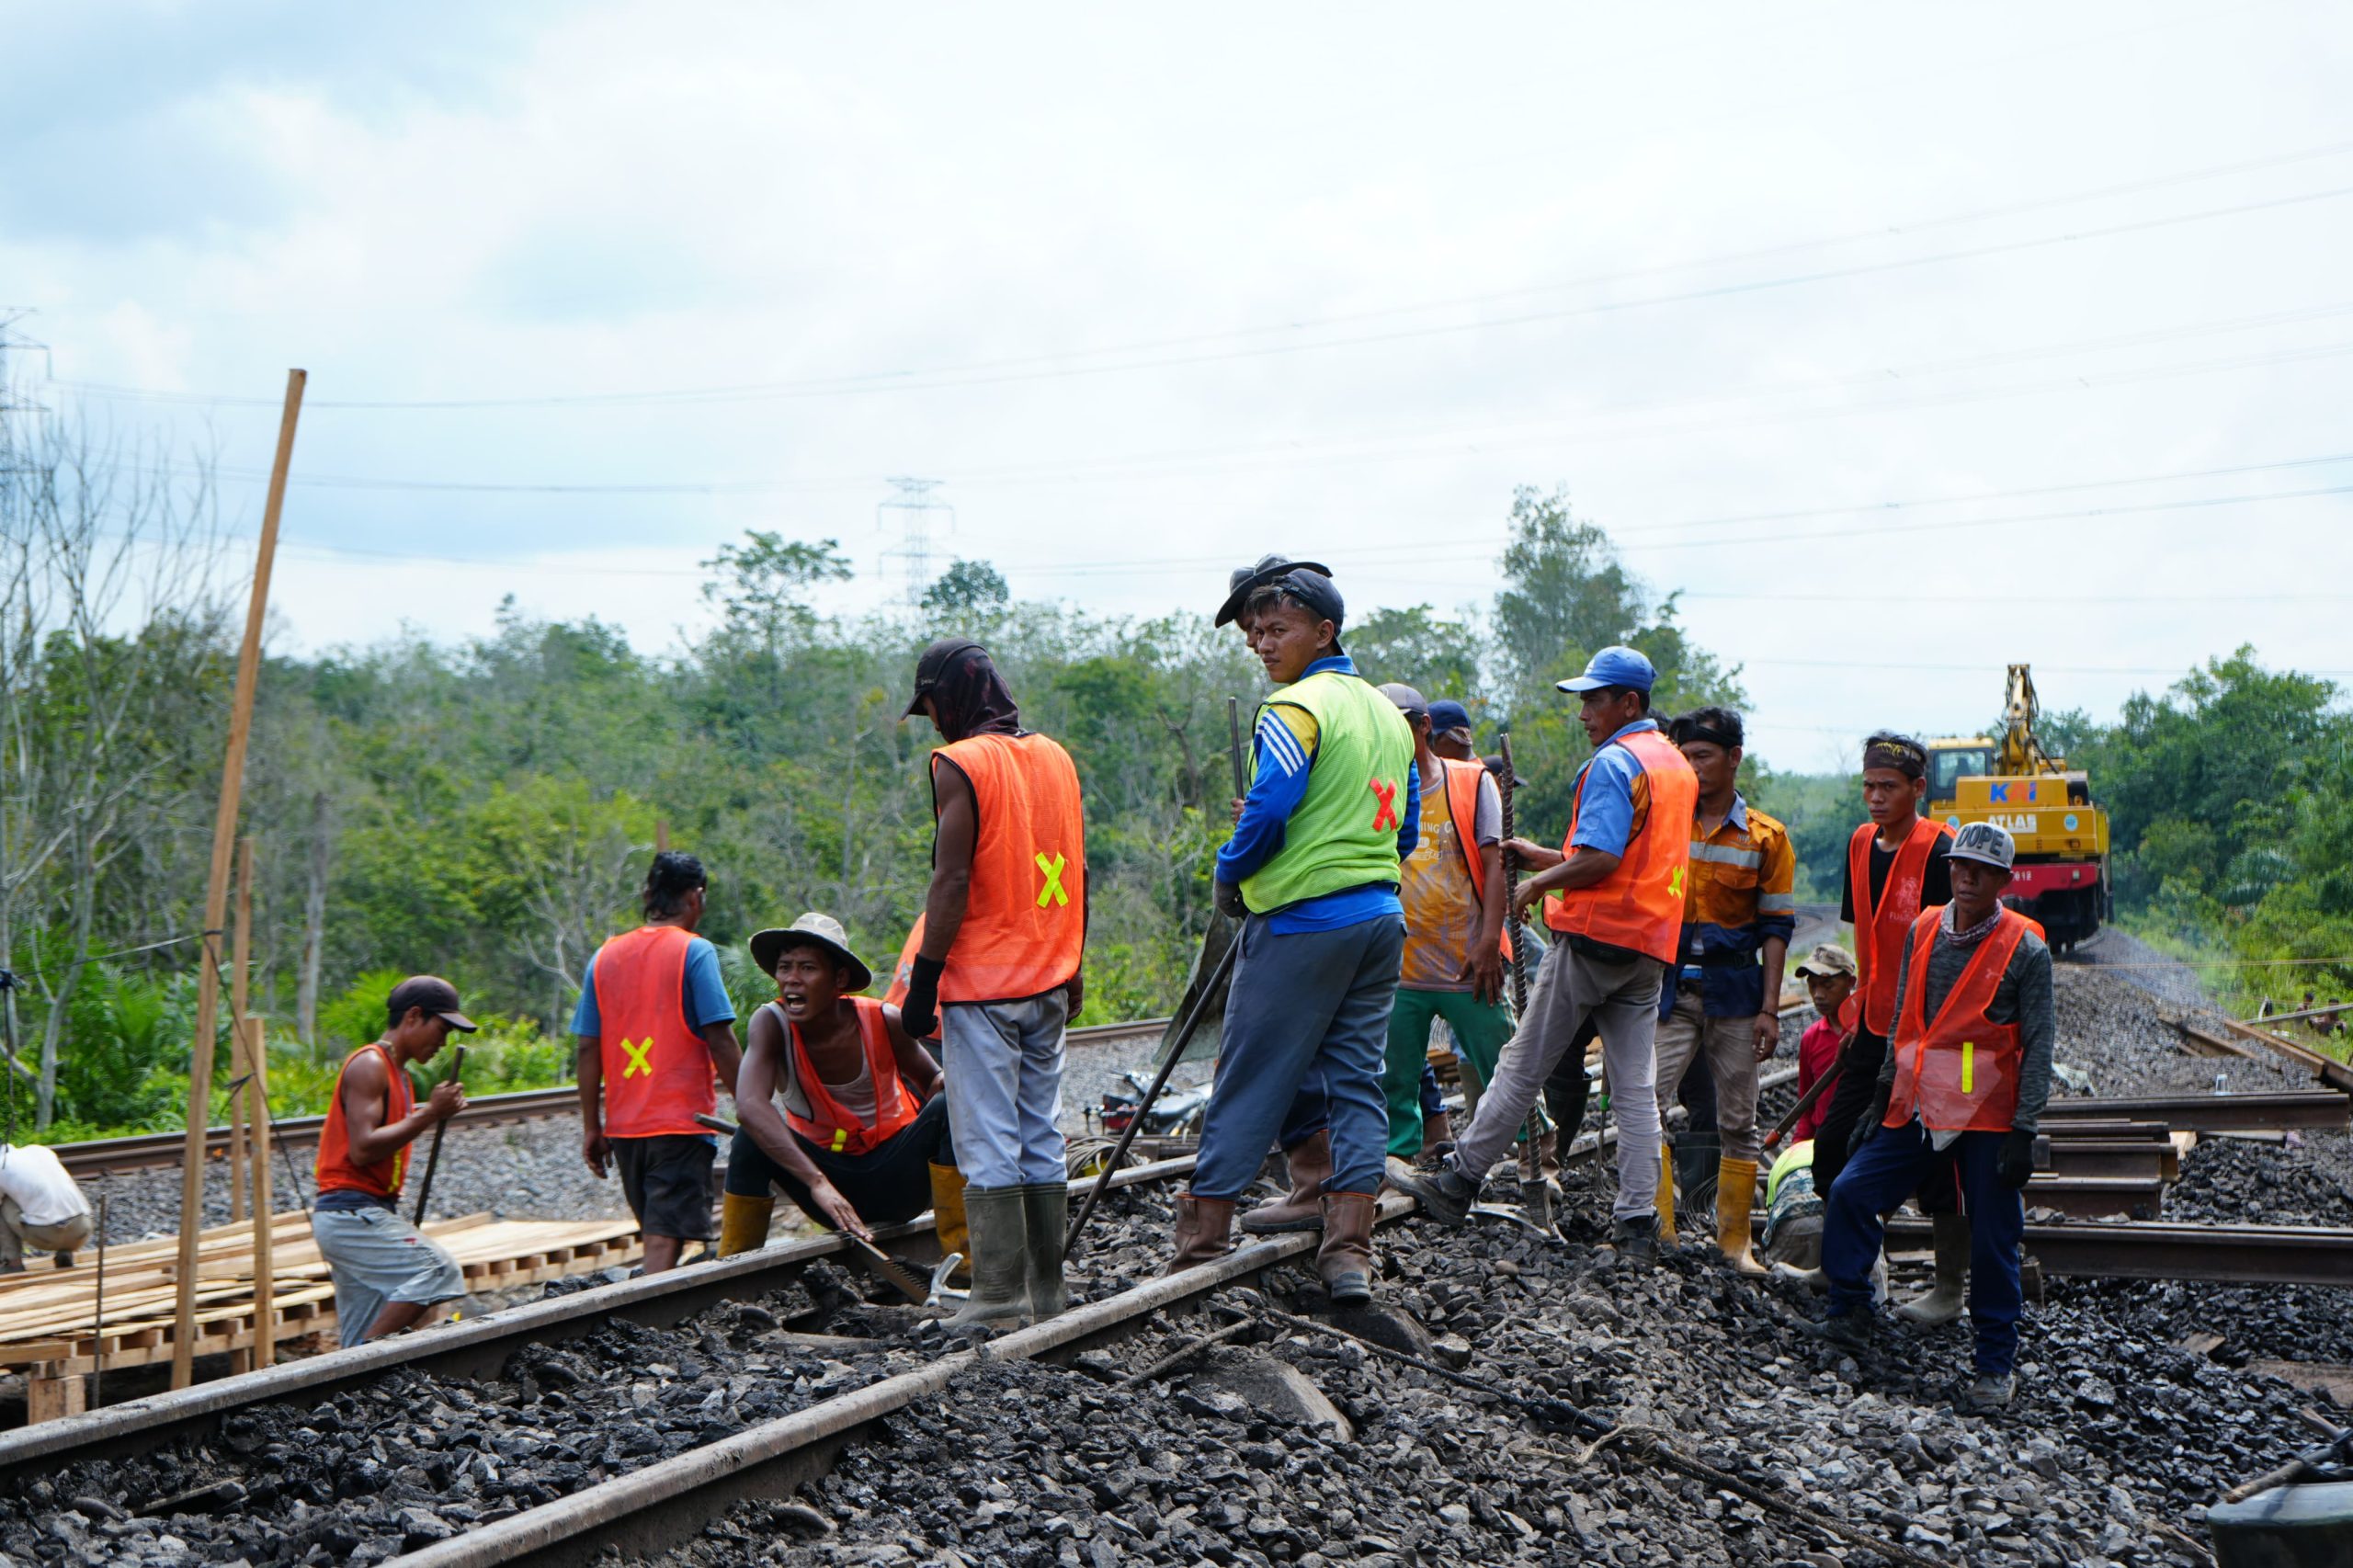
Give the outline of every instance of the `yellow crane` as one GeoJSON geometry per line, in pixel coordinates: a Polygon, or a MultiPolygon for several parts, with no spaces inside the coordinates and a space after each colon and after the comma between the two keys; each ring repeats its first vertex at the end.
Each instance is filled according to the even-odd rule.
{"type": "Polygon", "coordinates": [[[2046,747],[2034,729],[2040,710],[2029,664],[2009,665],[2002,731],[1998,737],[1953,737],[1929,741],[1928,810],[1933,816],[1956,824],[1992,821],[2012,833],[2018,853],[2006,901],[2040,922],[2054,950],[2063,952],[2096,931],[2109,911],[2108,815],[2092,801],[2088,775],[2046,747]]]}

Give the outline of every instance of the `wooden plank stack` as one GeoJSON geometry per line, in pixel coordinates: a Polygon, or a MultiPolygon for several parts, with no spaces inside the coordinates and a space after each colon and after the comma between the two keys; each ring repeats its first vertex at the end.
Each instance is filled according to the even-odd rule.
{"type": "MultiPolygon", "coordinates": [[[[103,1323],[97,1319],[95,1250],[85,1247],[72,1269],[28,1258],[25,1273],[0,1277],[0,1368],[23,1368],[28,1381],[28,1421],[75,1413],[84,1407],[82,1378],[88,1373],[173,1360],[175,1303],[180,1279],[179,1238],[167,1237],[108,1248],[103,1323]]],[[[578,1221],[502,1221],[479,1213],[427,1224],[424,1231],[453,1254],[472,1293],[498,1291],[632,1262],[642,1254],[635,1221],[629,1218],[578,1221]]],[[[193,1355],[230,1354],[241,1368],[257,1342],[253,1224],[241,1221],[205,1230],[197,1237],[193,1355]]],[[[271,1225],[270,1343],[307,1340],[319,1349],[335,1347],[336,1323],[330,1271],[310,1234],[307,1213],[278,1213],[271,1225]]]]}

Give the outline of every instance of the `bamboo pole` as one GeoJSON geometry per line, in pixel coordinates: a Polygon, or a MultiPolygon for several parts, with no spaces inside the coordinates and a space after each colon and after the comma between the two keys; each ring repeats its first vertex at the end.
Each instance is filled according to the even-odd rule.
{"type": "MultiPolygon", "coordinates": [[[[248,834],[239,839],[235,877],[235,903],[231,976],[232,1082],[246,1076],[246,1051],[242,1023],[248,1012],[248,979],[251,955],[252,883],[254,862],[253,838],[248,834]]],[[[246,1218],[247,1137],[244,1094],[232,1093],[229,1105],[230,1220],[233,1223],[246,1218]]]]}
{"type": "Polygon", "coordinates": [[[254,1139],[252,1188],[255,1329],[252,1365],[257,1369],[274,1365],[274,1209],[270,1163],[272,1131],[267,1100],[267,1047],[263,1021],[257,1015],[243,1019],[250,1074],[244,1094],[250,1104],[254,1139]]]}
{"type": "Polygon", "coordinates": [[[278,443],[267,492],[235,682],[208,881],[183,1157],[178,1261],[171,1382],[175,1389],[189,1385],[193,1373],[198,1243],[200,1230],[203,1163],[209,1119],[219,994],[220,938],[227,912],[227,886],[241,800],[244,767],[260,658],[260,642],[296,426],[307,372],[290,369],[278,443]]]}

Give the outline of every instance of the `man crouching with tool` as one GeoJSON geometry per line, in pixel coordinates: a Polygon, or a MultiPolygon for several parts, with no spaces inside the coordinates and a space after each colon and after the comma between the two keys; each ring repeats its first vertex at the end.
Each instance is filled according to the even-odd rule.
{"type": "Polygon", "coordinates": [[[1867,1346],[1876,1322],[1868,1277],[1883,1241],[1880,1215],[1912,1195],[1935,1163],[1949,1155],[1954,1162],[1971,1234],[1969,1311],[1975,1337],[1975,1378],[1965,1397],[1974,1409],[2001,1408],[2011,1403],[2022,1296],[2018,1247],[2025,1223],[2021,1190],[2032,1173],[2034,1138],[2048,1096],[2056,1032],[2052,959],[2037,923],[1999,903],[2012,875],[2015,841],[1996,824],[1971,822],[1949,845],[1952,902],[1921,911],[1906,931],[1897,969],[1891,1043],[1853,1152],[1827,1195],[1822,1261],[1831,1294],[1821,1336],[1849,1349],[1867,1346]]]}
{"type": "Polygon", "coordinates": [[[779,996],[753,1014],[737,1087],[738,1128],[730,1148],[722,1219],[721,1256],[757,1249],[767,1241],[778,1187],[817,1224],[870,1240],[870,1223],[906,1221],[929,1207],[938,1209],[941,1248],[962,1252],[962,1183],[956,1170],[939,1068],[924,1046],[907,1035],[896,1008],[858,994],[871,985],[872,972],[847,947],[843,927],[827,915],[810,912],[787,927],[760,930],[748,944],[756,965],[775,978],[779,996]]]}

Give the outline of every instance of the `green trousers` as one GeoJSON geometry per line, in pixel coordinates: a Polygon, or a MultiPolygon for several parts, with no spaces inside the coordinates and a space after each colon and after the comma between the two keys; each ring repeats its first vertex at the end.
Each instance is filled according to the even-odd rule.
{"type": "Polygon", "coordinates": [[[1452,1030],[1465,1071],[1482,1086],[1492,1078],[1500,1052],[1514,1032],[1515,1023],[1507,1002],[1481,1003],[1472,993],[1401,988],[1397,990],[1389,1023],[1384,1074],[1384,1090],[1388,1114],[1388,1153],[1411,1161],[1420,1153],[1424,1136],[1419,1088],[1434,1017],[1443,1017],[1452,1030]]]}

